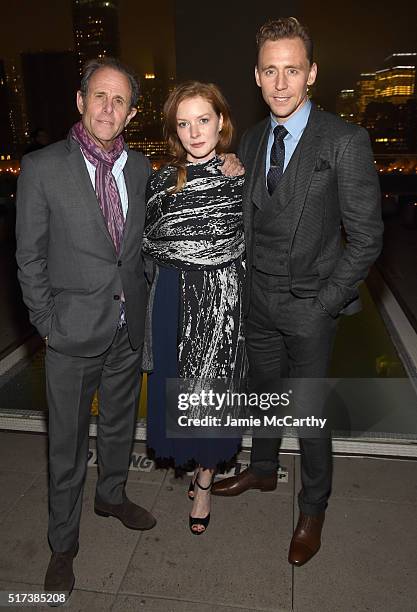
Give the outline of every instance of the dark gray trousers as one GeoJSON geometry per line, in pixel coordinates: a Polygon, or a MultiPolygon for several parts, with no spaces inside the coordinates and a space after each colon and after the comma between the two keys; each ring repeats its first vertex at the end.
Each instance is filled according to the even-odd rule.
{"type": "MultiPolygon", "coordinates": [[[[249,363],[249,379],[252,387],[270,389],[272,385],[282,377],[297,378],[323,378],[327,376],[338,321],[325,312],[313,297],[302,299],[290,294],[287,277],[269,275],[253,269],[250,308],[245,329],[247,350],[249,363]]],[[[299,437],[301,456],[301,473],[302,487],[298,497],[300,510],[306,514],[317,515],[326,508],[331,489],[332,473],[332,451],[330,438],[303,438],[299,437]]],[[[251,469],[260,474],[269,474],[278,468],[278,455],[281,439],[267,438],[254,438],[252,442],[251,469]]]]}
{"type": "Polygon", "coordinates": [[[46,354],[46,377],[49,418],[49,519],[48,536],[52,551],[63,552],[69,550],[78,539],[83,489],[87,468],[90,410],[94,393],[98,389],[99,403],[99,412],[97,436],[97,449],[99,473],[95,497],[112,504],[120,504],[123,500],[125,483],[127,479],[137,413],[141,375],[140,371],[142,347],[135,351],[131,349],[126,326],[117,331],[111,345],[102,355],[95,357],[74,357],[59,353],[48,346],[46,354]]]}

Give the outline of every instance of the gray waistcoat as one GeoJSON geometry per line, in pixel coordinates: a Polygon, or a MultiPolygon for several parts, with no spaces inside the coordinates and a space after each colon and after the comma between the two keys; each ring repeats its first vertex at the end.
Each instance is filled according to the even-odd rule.
{"type": "Polygon", "coordinates": [[[300,147],[296,148],[274,193],[270,196],[266,187],[265,164],[266,146],[260,160],[260,165],[253,193],[253,202],[255,207],[254,216],[254,252],[253,263],[255,267],[263,272],[274,275],[288,275],[288,259],[290,234],[293,218],[293,187],[297,169],[300,147]]]}

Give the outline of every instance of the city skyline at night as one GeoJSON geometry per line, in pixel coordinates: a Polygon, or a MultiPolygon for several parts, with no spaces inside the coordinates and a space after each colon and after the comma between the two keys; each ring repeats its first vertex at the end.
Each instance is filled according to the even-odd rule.
{"type": "MultiPolygon", "coordinates": [[[[27,141],[29,131],[46,123],[28,110],[28,98],[33,98],[33,93],[24,92],[24,85],[33,87],[33,80],[23,74],[23,57],[47,57],[51,54],[72,53],[80,68],[86,58],[103,55],[117,55],[136,71],[141,85],[141,96],[138,115],[125,135],[133,147],[155,155],[162,152],[161,115],[163,101],[174,81],[176,70],[175,14],[186,3],[163,0],[157,6],[143,7],[133,0],[115,0],[109,2],[94,0],[62,0],[57,11],[53,0],[42,0],[36,3],[23,0],[19,7],[19,22],[16,28],[16,8],[10,5],[3,7],[0,29],[0,55],[13,99],[7,111],[12,120],[14,150],[22,149],[22,134],[25,127],[27,141]],[[154,75],[154,82],[147,80],[145,75],[154,75]]],[[[373,116],[365,117],[367,106],[370,102],[393,101],[390,86],[394,77],[398,80],[396,91],[400,92],[400,85],[407,80],[407,86],[394,103],[398,104],[416,96],[415,71],[403,66],[406,57],[399,54],[416,52],[417,42],[407,26],[413,5],[407,0],[393,27],[390,10],[386,7],[372,7],[372,2],[362,7],[355,2],[342,12],[333,4],[325,1],[317,12],[307,3],[294,3],[294,12],[310,29],[315,45],[315,59],[319,66],[317,83],[312,90],[313,99],[324,109],[339,113],[346,120],[359,123],[370,129],[375,126],[373,116]],[[389,57],[398,59],[399,73],[394,76],[384,62],[389,57]]],[[[230,46],[222,50],[223,60],[227,68],[239,60],[239,36],[233,35],[230,46]]],[[[214,24],[202,10],[186,20],[207,31],[214,24]]],[[[384,115],[389,122],[400,112],[399,124],[401,129],[409,114],[416,111],[410,104],[405,115],[400,106],[392,111],[385,108],[384,115]]],[[[374,140],[387,146],[399,140],[395,134],[388,137],[378,129],[374,140]]],[[[182,38],[190,33],[185,46],[198,49],[195,33],[189,29],[181,32],[182,38]]],[[[235,91],[244,86],[232,70],[229,82],[235,91]]],[[[410,139],[403,139],[397,149],[407,150],[410,139]]],[[[216,74],[216,58],[220,55],[213,53],[213,81],[216,74]]],[[[242,37],[242,44],[253,44],[245,33],[242,37]]],[[[45,83],[37,94],[41,97],[48,88],[45,83]]],[[[198,79],[198,50],[195,74],[198,79]]],[[[10,154],[10,148],[0,153],[10,154]]],[[[416,124],[413,118],[411,128],[416,124]]],[[[52,80],[51,91],[55,88],[52,80]]]]}
{"type": "MultiPolygon", "coordinates": [[[[355,1],[344,7],[328,0],[320,3],[320,10],[306,2],[294,2],[294,13],[310,28],[315,44],[315,58],[319,67],[318,81],[316,91],[319,102],[334,111],[336,96],[341,89],[354,87],[359,72],[374,72],[388,55],[398,52],[416,51],[417,43],[415,31],[409,26],[416,14],[415,3],[410,0],[404,0],[400,11],[372,0],[365,4],[355,1]]],[[[182,3],[171,0],[162,0],[155,5],[138,3],[133,0],[119,0],[119,26],[121,59],[133,67],[139,75],[148,72],[155,72],[163,66],[163,70],[171,76],[175,76],[175,5],[182,3]]],[[[77,47],[73,34],[73,0],[61,0],[58,12],[54,0],[41,0],[35,3],[25,0],[19,3],[19,20],[16,26],[16,5],[8,4],[1,8],[0,43],[0,58],[13,61],[24,51],[73,50],[77,47]]],[[[222,52],[235,60],[236,49],[226,49],[222,52]]],[[[192,51],[195,32],[190,32],[190,53],[192,51]]],[[[198,18],[195,29],[204,28],[204,23],[198,18]]],[[[242,40],[242,45],[249,44],[253,41],[242,40]]]]}

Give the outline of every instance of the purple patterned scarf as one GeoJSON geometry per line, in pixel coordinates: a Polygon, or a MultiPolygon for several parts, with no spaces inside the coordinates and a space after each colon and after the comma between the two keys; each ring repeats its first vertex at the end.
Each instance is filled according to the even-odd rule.
{"type": "Polygon", "coordinates": [[[119,253],[124,231],[124,220],[119,193],[115,179],[112,173],[112,169],[115,162],[119,157],[124,149],[124,140],[121,134],[117,137],[111,150],[107,151],[101,148],[94,142],[81,121],[80,121],[71,128],[70,135],[80,146],[82,152],[89,162],[93,164],[96,168],[95,177],[95,190],[99,204],[106,222],[108,230],[113,241],[117,253],[119,253]]]}

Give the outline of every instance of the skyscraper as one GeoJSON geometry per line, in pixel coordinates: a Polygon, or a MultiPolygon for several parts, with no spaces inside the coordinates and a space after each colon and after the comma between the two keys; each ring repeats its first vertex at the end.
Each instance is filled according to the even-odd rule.
{"type": "Polygon", "coordinates": [[[27,144],[28,127],[22,79],[20,71],[15,61],[5,61],[5,70],[9,101],[9,111],[10,127],[12,132],[13,146],[13,151],[16,158],[20,157],[27,144]]]}
{"type": "Polygon", "coordinates": [[[358,105],[357,94],[354,89],[344,89],[339,92],[336,101],[336,112],[346,121],[352,123],[358,123],[358,105]]]}
{"type": "Polygon", "coordinates": [[[145,154],[150,157],[159,157],[165,155],[166,151],[166,144],[162,132],[162,128],[163,106],[169,92],[173,88],[175,83],[173,79],[166,78],[161,78],[153,73],[146,73],[140,80],[140,94],[138,104],[138,112],[126,128],[126,139],[130,148],[142,151],[145,154]]]}
{"type": "Polygon", "coordinates": [[[5,70],[4,63],[1,59],[0,62],[0,159],[10,158],[14,156],[13,137],[11,127],[11,111],[5,70]]]}
{"type": "Polygon", "coordinates": [[[375,96],[375,83],[376,73],[361,73],[359,81],[357,82],[358,96],[358,106],[359,116],[362,118],[364,114],[366,107],[370,102],[374,100],[375,96]]]}
{"type": "Polygon", "coordinates": [[[73,0],[73,26],[75,46],[78,59],[78,67],[81,75],[83,65],[87,60],[102,57],[109,56],[119,58],[120,52],[118,18],[118,0],[111,0],[107,1],[99,0],[73,0]]]}
{"type": "Polygon", "coordinates": [[[375,93],[375,99],[382,100],[395,104],[405,104],[416,92],[416,71],[417,53],[396,53],[392,54],[385,59],[385,63],[386,67],[376,72],[375,93]]]}

